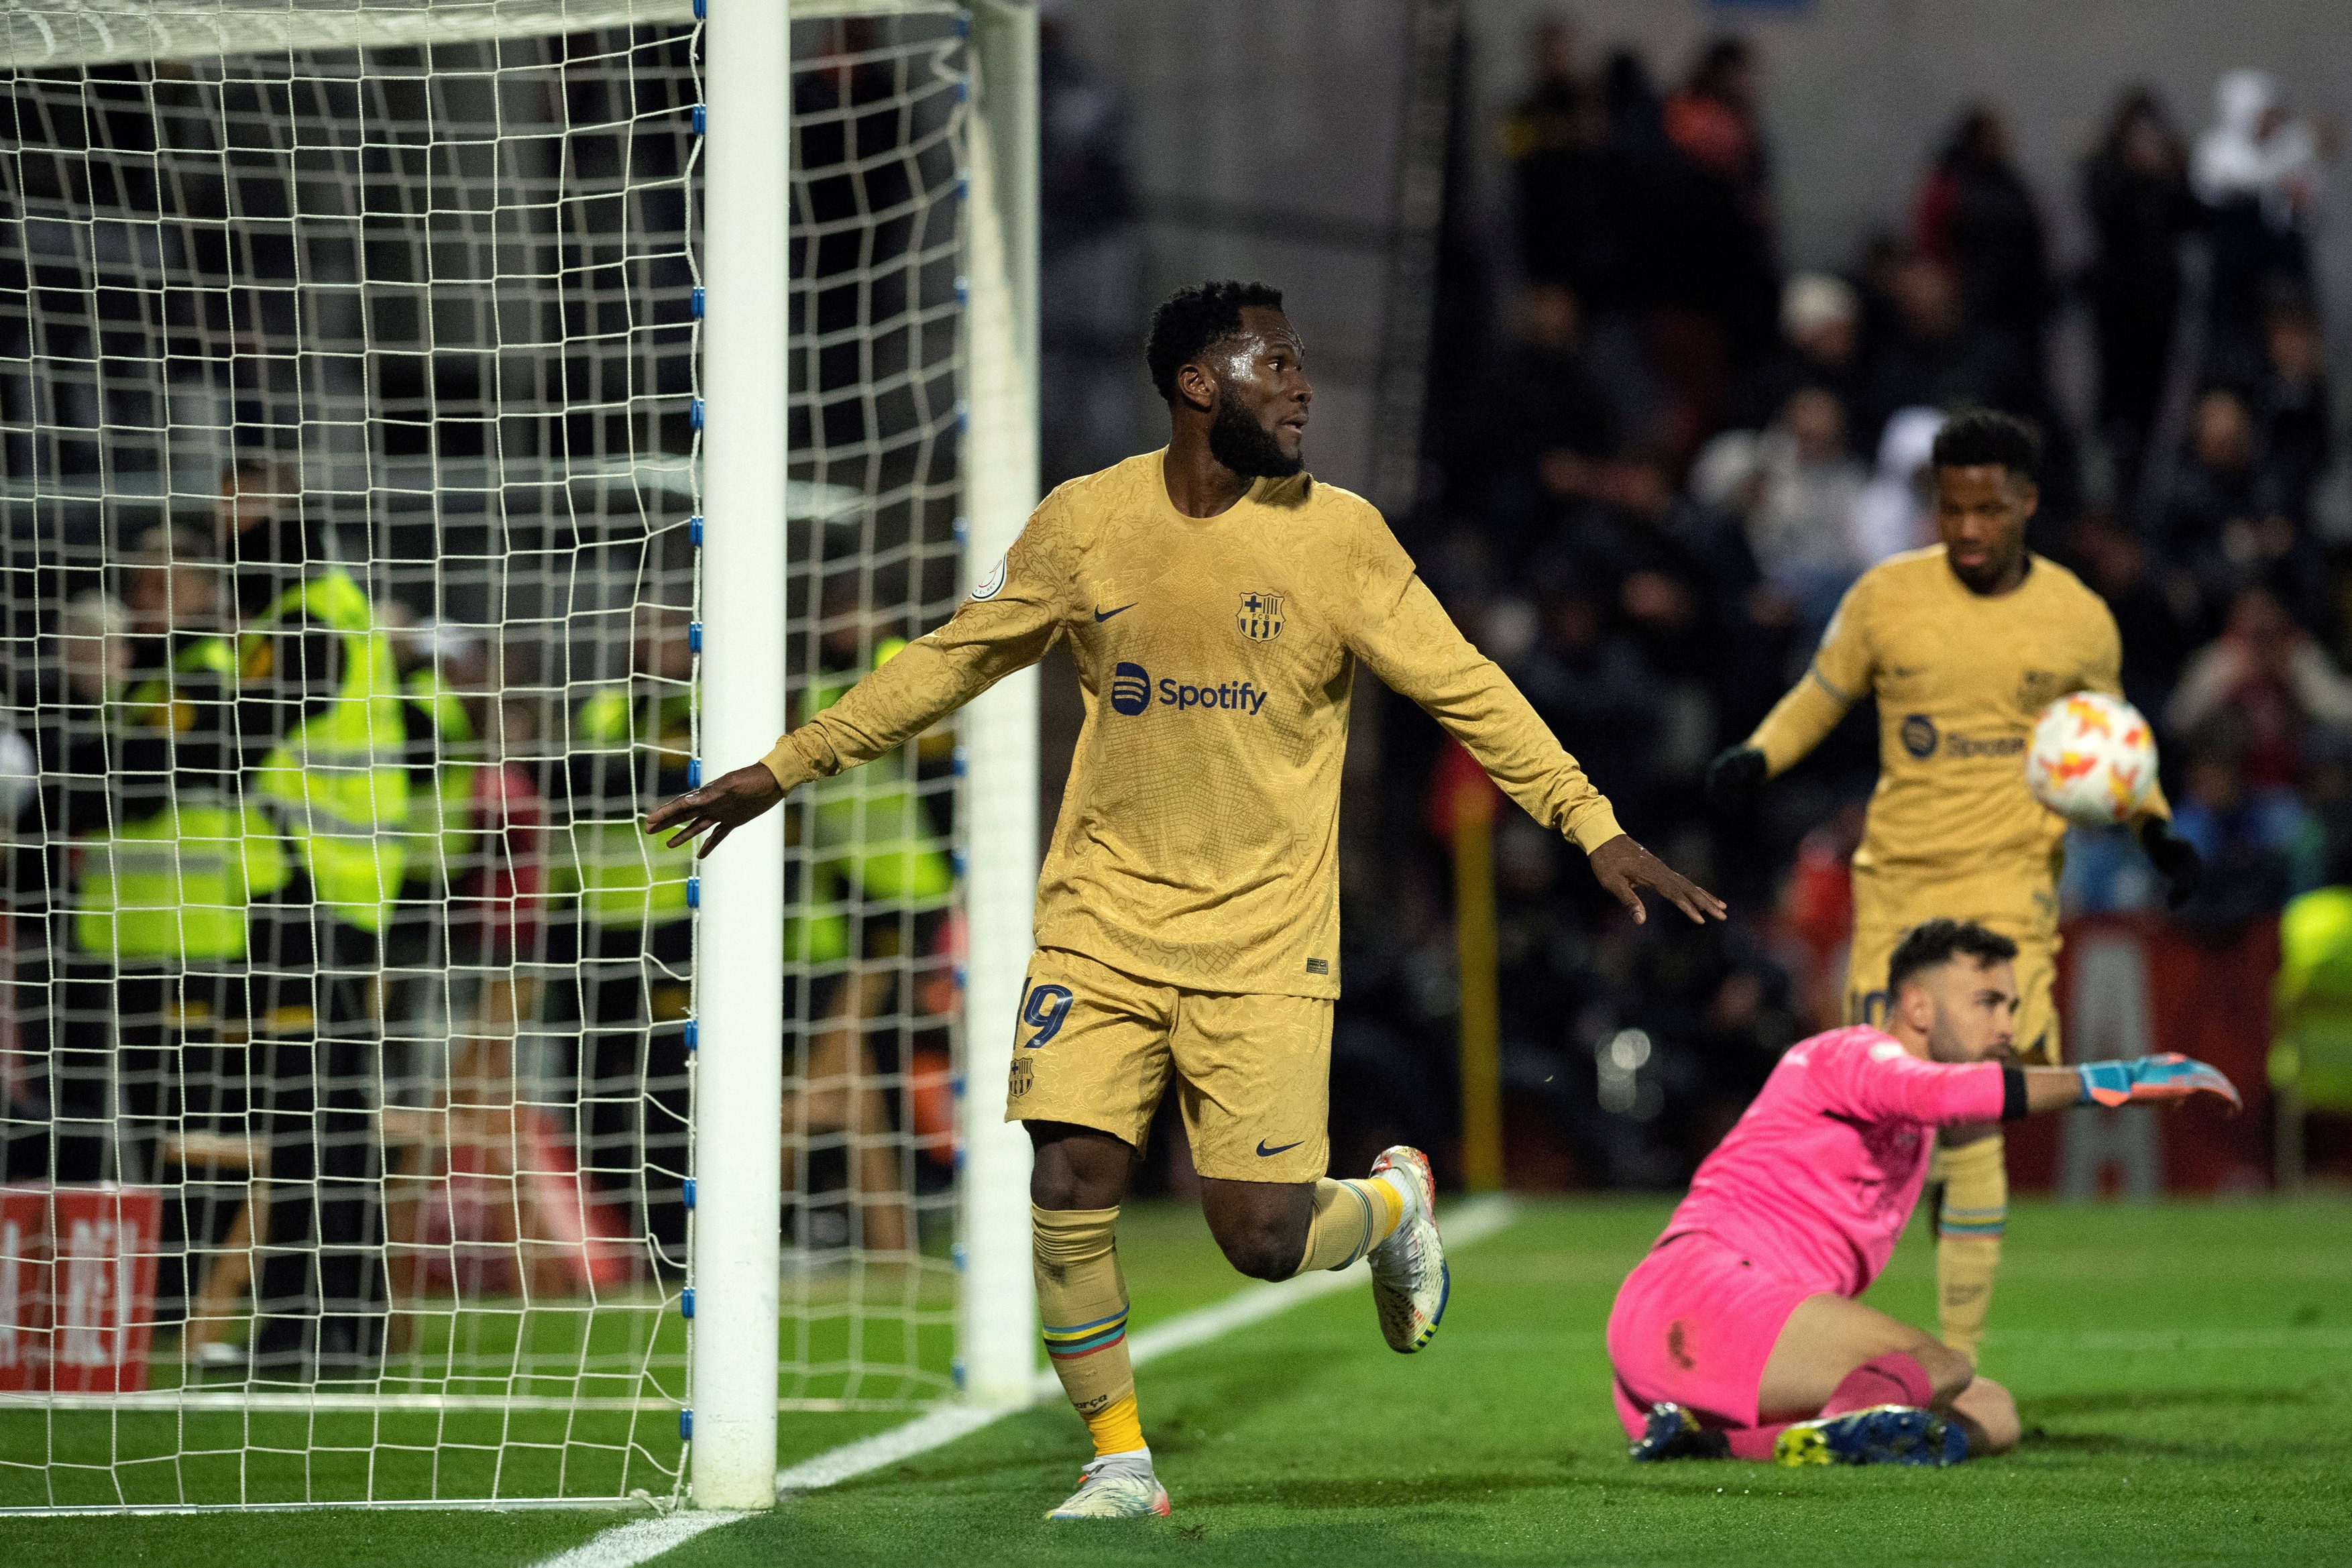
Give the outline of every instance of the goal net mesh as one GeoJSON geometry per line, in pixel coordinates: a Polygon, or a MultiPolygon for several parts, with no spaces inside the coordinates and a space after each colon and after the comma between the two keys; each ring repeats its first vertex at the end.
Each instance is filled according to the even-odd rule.
{"type": "MultiPolygon", "coordinates": [[[[697,986],[694,862],[639,831],[650,806],[749,755],[699,759],[698,584],[729,557],[699,516],[699,252],[701,99],[691,0],[18,2],[0,20],[0,498],[6,527],[0,781],[11,856],[0,966],[0,1508],[589,1497],[675,1492],[683,1470],[697,986]]],[[[961,576],[957,473],[966,41],[955,13],[903,8],[795,23],[789,602],[794,722],[951,611],[961,576]]],[[[919,1404],[952,1389],[956,960],[955,749],[944,733],[795,799],[787,825],[781,1402],[813,1412],[919,1404]]]]}

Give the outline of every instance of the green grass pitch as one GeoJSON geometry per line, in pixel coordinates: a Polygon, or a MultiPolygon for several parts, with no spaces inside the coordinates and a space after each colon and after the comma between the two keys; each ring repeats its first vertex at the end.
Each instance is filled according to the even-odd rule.
{"type": "MultiPolygon", "coordinates": [[[[2079,1208],[2021,1203],[2013,1216],[1985,1365],[2016,1390],[2030,1436],[2016,1455],[1949,1471],[1785,1471],[1733,1463],[1632,1467],[1609,1406],[1601,1330],[1615,1285],[1664,1217],[1657,1200],[1527,1204],[1514,1226],[1460,1255],[1446,1326],[1427,1352],[1407,1360],[1386,1351],[1362,1294],[1344,1292],[1145,1368],[1140,1382],[1146,1428],[1176,1506],[1172,1519],[1129,1525],[1048,1526],[1038,1517],[1071,1486],[1086,1451],[1074,1416],[1045,1406],[932,1453],[701,1537],[660,1561],[684,1568],[790,1563],[1736,1563],[1950,1561],[1957,1563],[2352,1563],[2352,1205],[2330,1202],[2079,1208]]],[[[172,1563],[528,1563],[584,1540],[619,1514],[326,1513],[0,1521],[0,1559],[12,1564],[172,1563]]],[[[1162,1208],[1133,1213],[1121,1247],[1141,1325],[1234,1289],[1195,1214],[1162,1208]]],[[[1870,1300],[1914,1321],[1932,1321],[1932,1248],[1917,1223],[1870,1300]]],[[[788,1417],[788,1460],[894,1423],[896,1415],[788,1417]]]]}

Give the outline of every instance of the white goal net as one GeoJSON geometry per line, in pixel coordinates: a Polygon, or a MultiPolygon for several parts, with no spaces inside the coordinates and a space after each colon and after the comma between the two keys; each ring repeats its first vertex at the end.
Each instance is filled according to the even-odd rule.
{"type": "MultiPolygon", "coordinates": [[[[0,495],[5,534],[0,771],[10,855],[0,981],[0,1509],[666,1496],[682,1484],[695,1214],[696,867],[639,831],[650,806],[750,755],[704,755],[698,723],[701,584],[729,565],[701,521],[703,213],[702,28],[693,0],[15,0],[0,20],[0,495]]],[[[952,8],[894,5],[793,24],[790,531],[789,694],[795,722],[953,609],[962,574],[961,445],[970,40],[952,8]]],[[[919,1404],[952,1393],[961,990],[956,742],[941,734],[795,800],[786,824],[780,1404],[811,1414],[919,1404]]]]}

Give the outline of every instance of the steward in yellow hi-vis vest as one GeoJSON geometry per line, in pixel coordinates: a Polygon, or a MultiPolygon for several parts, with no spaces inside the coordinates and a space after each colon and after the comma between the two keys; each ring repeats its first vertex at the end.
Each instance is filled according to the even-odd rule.
{"type": "MultiPolygon", "coordinates": [[[[1811,752],[1863,696],[1875,697],[1880,724],[1880,773],[1853,868],[1854,921],[1845,989],[1846,1022],[1878,1025],[1886,1014],[1888,962],[1905,931],[1932,918],[1976,921],[2018,943],[2015,1053],[2025,1061],[2056,1066],[2063,1057],[2053,982],[2060,942],[2057,889],[2065,824],[2029,794],[2023,760],[2033,721],[2052,700],[2082,689],[2120,696],[2120,637],[2106,605],[2067,570],[2025,549],[2025,526],[2038,505],[2039,436],[2007,415],[1978,409],[1954,416],[1937,435],[1931,458],[1940,544],[1892,557],[1865,573],[1847,593],[1809,669],[1746,742],[1715,759],[1706,785],[1717,806],[1731,807],[1811,752]]],[[[2000,1129],[1993,1125],[1941,1129],[1931,1188],[1937,1215],[1940,1320],[1945,1342],[1974,1356],[1984,1326],[2006,1214],[2007,1184],[2000,1129]]],[[[2179,902],[2192,892],[2200,872],[2196,852],[2170,830],[2168,805],[2154,789],[2134,826],[2179,902]]]]}
{"type": "Polygon", "coordinates": [[[250,458],[225,474],[217,515],[224,557],[235,574],[237,678],[230,722],[246,770],[243,800],[266,811],[287,840],[292,874],[276,897],[253,900],[248,955],[249,1120],[269,1152],[268,1247],[256,1286],[255,1375],[302,1382],[321,1374],[371,1375],[381,1353],[384,1316],[374,1091],[384,1072],[374,1000],[383,976],[381,932],[405,871],[409,804],[402,704],[392,648],[359,582],[335,559],[321,498],[305,492],[298,462],[250,458]]]}
{"type": "Polygon", "coordinates": [[[551,960],[579,959],[577,986],[559,983],[551,1000],[554,1028],[579,1033],[573,1055],[585,1100],[580,1132],[582,1163],[678,1263],[684,1260],[688,1110],[687,1032],[690,1009],[693,855],[646,837],[637,826],[650,805],[688,785],[693,756],[692,653],[688,617],[682,609],[640,605],[635,611],[630,678],[593,689],[576,709],[562,790],[568,826],[553,835],[550,871],[551,960]]]}
{"type": "Polygon", "coordinates": [[[1164,1091],[1174,1084],[1212,1229],[1238,1269],[1270,1279],[1369,1258],[1383,1337],[1398,1352],[1418,1351],[1437,1329],[1448,1281],[1423,1154],[1398,1146],[1364,1180],[1327,1180],[1330,1016],[1340,979],[1337,814],[1350,698],[1360,663],[1430,711],[1527,811],[1589,852],[1597,877],[1641,919],[1641,886],[1655,888],[1695,921],[1721,916],[1722,904],[1643,852],[1502,671],[1464,639],[1370,503],[1306,472],[1301,449],[1312,396],[1303,345],[1269,286],[1229,281],[1181,289],[1155,311],[1145,357],[1171,414],[1170,446],[1055,489],[957,613],[784,737],[759,767],[738,769],[654,813],[649,831],[723,836],[802,786],[890,752],[1059,643],[1075,658],[1087,709],[1068,784],[1037,890],[1034,952],[1015,1023],[1005,1117],[1026,1122],[1034,1147],[1033,1250],[1047,1352],[1094,1439],[1098,1459],[1055,1518],[1166,1513],[1142,1437],[1124,1340],[1128,1307],[1113,1239],[1129,1169],[1164,1091]]]}

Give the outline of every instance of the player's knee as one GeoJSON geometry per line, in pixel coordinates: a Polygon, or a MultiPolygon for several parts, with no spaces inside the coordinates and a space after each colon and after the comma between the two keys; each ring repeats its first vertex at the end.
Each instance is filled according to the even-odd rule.
{"type": "Polygon", "coordinates": [[[1272,1281],[1288,1279],[1297,1272],[1305,1252],[1305,1236],[1292,1234],[1292,1227],[1264,1222],[1225,1227],[1216,1237],[1227,1259],[1238,1272],[1254,1279],[1272,1281]]]}
{"type": "Polygon", "coordinates": [[[2016,1447],[2021,1437],[2021,1425],[2013,1397],[2004,1386],[1988,1378],[1977,1377],[1954,1404],[1955,1412],[1964,1416],[1975,1428],[1970,1434],[1972,1451],[1991,1454],[2003,1453],[2016,1447]]]}
{"type": "Polygon", "coordinates": [[[1933,1389],[1932,1403],[1938,1406],[1947,1405],[1969,1387],[1975,1377],[1974,1364],[1967,1354],[1934,1341],[1924,1341],[1910,1352],[1929,1378],[1933,1389]]]}

